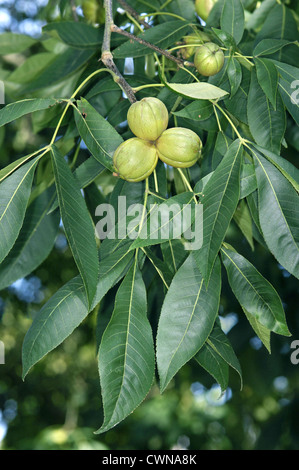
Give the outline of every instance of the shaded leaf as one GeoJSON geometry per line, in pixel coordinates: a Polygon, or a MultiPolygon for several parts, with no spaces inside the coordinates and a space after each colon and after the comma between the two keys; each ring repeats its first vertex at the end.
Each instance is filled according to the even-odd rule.
{"type": "Polygon", "coordinates": [[[31,190],[34,173],[39,157],[35,157],[34,159],[20,167],[0,184],[0,262],[2,262],[9,252],[17,239],[19,232],[22,226],[31,190]]]}
{"type": "Polygon", "coordinates": [[[19,279],[26,276],[36,269],[48,256],[54,245],[55,239],[58,232],[60,217],[58,212],[47,216],[48,210],[53,200],[53,191],[51,190],[43,193],[31,203],[27,211],[21,231],[13,247],[5,259],[0,266],[0,290],[3,289],[19,279]]]}
{"type": "Polygon", "coordinates": [[[287,336],[290,335],[285,319],[285,315],[281,301],[275,289],[256,269],[252,264],[241,255],[233,250],[222,247],[221,252],[222,259],[228,275],[229,283],[236,297],[240,304],[248,313],[252,315],[264,326],[275,333],[287,336]]]}
{"type": "Polygon", "coordinates": [[[242,151],[242,147],[239,141],[237,140],[230,145],[227,152],[207,183],[205,187],[203,201],[203,243],[202,248],[193,252],[195,258],[198,266],[207,284],[208,282],[213,265],[226,233],[227,229],[235,211],[239,200],[240,188],[240,174],[242,151]]]}
{"type": "Polygon", "coordinates": [[[299,196],[293,187],[278,169],[256,151],[252,151],[255,161],[258,190],[259,220],[265,241],[269,249],[283,267],[299,279],[299,196]]]}
{"type": "Polygon", "coordinates": [[[52,146],[51,153],[56,186],[62,221],[68,242],[78,268],[83,280],[86,291],[89,304],[90,305],[95,294],[98,278],[98,255],[94,229],[92,221],[79,187],[69,167],[63,157],[55,146],[52,146]]]}
{"type": "Polygon", "coordinates": [[[215,264],[208,288],[204,284],[204,280],[191,254],[179,269],[173,279],[164,301],[159,322],[157,338],[157,362],[160,380],[161,392],[166,388],[169,382],[182,366],[194,356],[204,344],[211,332],[218,313],[221,283],[220,264],[218,258],[215,264]]]}
{"type": "Polygon", "coordinates": [[[95,158],[97,160],[103,165],[110,170],[113,171],[113,163],[112,159],[114,153],[117,148],[123,141],[122,137],[117,132],[108,122],[108,121],[99,114],[88,101],[81,97],[81,100],[77,102],[78,109],[75,109],[75,119],[78,130],[87,147],[95,158]]]}
{"type": "Polygon", "coordinates": [[[0,110],[0,127],[9,123],[27,114],[37,111],[41,110],[46,109],[58,103],[57,99],[45,99],[40,98],[36,99],[27,99],[13,103],[9,104],[0,110]]]}
{"type": "Polygon", "coordinates": [[[34,365],[47,354],[63,342],[96,306],[102,299],[108,291],[121,277],[131,259],[133,254],[127,250],[120,250],[100,263],[100,273],[95,297],[91,308],[88,307],[85,289],[81,277],[77,276],[64,285],[52,296],[35,317],[32,324],[27,333],[24,340],[22,352],[23,374],[23,379],[34,365]]]}
{"type": "Polygon", "coordinates": [[[99,369],[104,411],[104,421],[97,433],[103,433],[117,424],[129,415],[146,397],[153,383],[155,362],[154,357],[154,348],[151,328],[146,315],[147,310],[146,291],[141,274],[137,267],[137,259],[130,269],[119,288],[116,296],[114,310],[110,321],[102,337],[99,352],[99,369]]]}
{"type": "Polygon", "coordinates": [[[244,13],[244,9],[241,0],[226,0],[223,6],[221,17],[220,21],[221,29],[229,33],[235,40],[237,45],[241,40],[244,32],[245,22],[244,13]]]}

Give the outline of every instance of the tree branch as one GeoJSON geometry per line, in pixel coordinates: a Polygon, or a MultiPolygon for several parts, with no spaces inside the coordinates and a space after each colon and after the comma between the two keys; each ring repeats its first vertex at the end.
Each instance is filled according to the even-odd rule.
{"type": "Polygon", "coordinates": [[[167,51],[158,47],[139,37],[125,31],[114,24],[112,24],[111,27],[111,31],[122,35],[141,44],[150,48],[154,50],[154,51],[163,55],[170,60],[176,63],[180,67],[186,67],[184,66],[194,67],[194,64],[190,62],[180,59],[179,58],[174,56],[167,51]]]}
{"type": "Polygon", "coordinates": [[[133,8],[124,0],[118,0],[118,2],[122,7],[125,11],[126,11],[142,25],[143,25],[145,29],[149,29],[152,27],[145,21],[141,19],[138,13],[139,12],[136,12],[134,8],[133,8]]]}
{"type": "Polygon", "coordinates": [[[104,64],[112,73],[114,81],[117,83],[126,95],[130,102],[133,103],[137,101],[133,90],[124,78],[118,69],[114,62],[112,53],[110,49],[111,47],[111,32],[113,23],[112,4],[112,0],[104,0],[105,12],[105,25],[101,59],[104,64]]]}

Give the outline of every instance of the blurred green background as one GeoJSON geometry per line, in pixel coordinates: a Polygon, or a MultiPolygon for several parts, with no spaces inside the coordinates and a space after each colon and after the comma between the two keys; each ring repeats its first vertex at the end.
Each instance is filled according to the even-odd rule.
{"type": "MultiPolygon", "coordinates": [[[[291,363],[292,341],[299,339],[298,282],[279,266],[272,256],[258,244],[253,253],[236,226],[231,226],[229,241],[249,259],[275,287],[282,299],[292,338],[273,336],[271,343],[272,351],[271,356],[254,333],[225,281],[223,286],[220,310],[223,326],[240,361],[243,373],[243,387],[241,391],[239,377],[232,370],[229,390],[222,396],[211,377],[194,361],[186,365],[177,375],[162,396],[156,384],[144,403],[121,424],[103,435],[93,435],[102,423],[101,399],[97,367],[95,329],[97,312],[93,312],[79,328],[64,343],[36,365],[23,383],[21,376],[21,349],[24,336],[30,325],[33,317],[47,299],[77,273],[62,230],[50,256],[32,275],[18,281],[0,294],[0,339],[5,345],[5,365],[0,365],[0,448],[16,450],[27,449],[75,449],[144,450],[187,449],[191,450],[216,449],[250,450],[255,449],[299,449],[299,365],[291,363]]],[[[43,24],[59,15],[58,1],[36,0],[0,0],[0,33],[6,31],[19,32],[39,37],[43,24]]],[[[0,129],[0,168],[48,141],[49,133],[44,130],[37,137],[30,116],[0,129]]],[[[25,59],[20,55],[11,55],[0,58],[0,80],[25,59]]],[[[298,130],[290,126],[287,133],[289,144],[288,157],[295,163],[298,150],[298,130]]],[[[101,309],[111,309],[114,296],[113,289],[101,309]]],[[[84,147],[79,158],[84,158],[84,147]]],[[[43,117],[41,112],[35,123],[43,117]]]]}

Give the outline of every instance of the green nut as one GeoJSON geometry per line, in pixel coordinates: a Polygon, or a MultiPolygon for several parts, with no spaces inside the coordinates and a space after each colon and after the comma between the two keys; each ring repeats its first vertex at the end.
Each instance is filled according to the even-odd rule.
{"type": "Polygon", "coordinates": [[[202,143],[201,140],[197,134],[191,130],[186,128],[177,127],[165,130],[156,142],[156,146],[159,158],[165,163],[174,167],[181,168],[185,168],[190,167],[196,163],[201,154],[202,143]]]}
{"type": "Polygon", "coordinates": [[[192,46],[188,47],[184,47],[181,49],[181,53],[183,57],[183,58],[187,59],[191,57],[194,53],[196,49],[196,44],[200,45],[206,42],[210,42],[210,37],[205,33],[201,31],[199,31],[195,34],[191,34],[183,38],[186,45],[190,44],[192,46]]]}
{"type": "Polygon", "coordinates": [[[121,144],[116,150],[113,157],[114,168],[118,175],[123,179],[130,182],[138,182],[147,178],[154,170],[158,161],[158,155],[154,144],[138,138],[131,138],[121,144]]]}
{"type": "Polygon", "coordinates": [[[167,108],[161,100],[153,97],[148,97],[143,99],[132,104],[129,109],[127,115],[128,124],[134,135],[141,139],[155,142],[165,129],[167,129],[169,117],[167,108]]]}
{"type": "Polygon", "coordinates": [[[212,42],[208,42],[197,48],[194,59],[194,63],[196,68],[201,75],[206,76],[211,76],[217,74],[222,68],[224,64],[224,56],[223,52],[218,45],[212,42]]]}
{"type": "Polygon", "coordinates": [[[217,0],[196,0],[195,5],[196,12],[202,20],[206,21],[209,15],[209,14],[217,0]]]}
{"type": "Polygon", "coordinates": [[[104,24],[105,20],[105,9],[104,9],[102,0],[84,0],[83,5],[82,3],[82,8],[84,16],[88,21],[89,22],[93,24],[99,23],[100,24],[104,24]]]}

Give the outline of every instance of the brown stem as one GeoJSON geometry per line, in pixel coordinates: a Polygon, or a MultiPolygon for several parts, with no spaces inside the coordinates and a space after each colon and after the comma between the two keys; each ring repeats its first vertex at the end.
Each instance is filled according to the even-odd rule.
{"type": "Polygon", "coordinates": [[[105,12],[105,25],[101,59],[105,66],[112,72],[114,80],[120,87],[126,95],[130,102],[133,103],[137,101],[136,97],[133,90],[124,78],[118,69],[114,62],[112,54],[110,50],[111,38],[111,28],[113,24],[112,4],[112,0],[104,0],[105,12]]]}
{"type": "Polygon", "coordinates": [[[117,26],[113,24],[111,26],[111,31],[122,35],[141,44],[150,48],[164,56],[170,60],[178,64],[179,67],[183,67],[187,66],[192,67],[195,65],[193,63],[186,61],[185,61],[174,56],[167,51],[156,46],[141,38],[132,34],[125,31],[117,26]]]}
{"type": "Polygon", "coordinates": [[[149,29],[152,27],[145,21],[141,19],[137,11],[133,8],[124,0],[118,0],[118,2],[122,7],[125,11],[126,11],[142,25],[146,28],[144,29],[149,29]]]}

